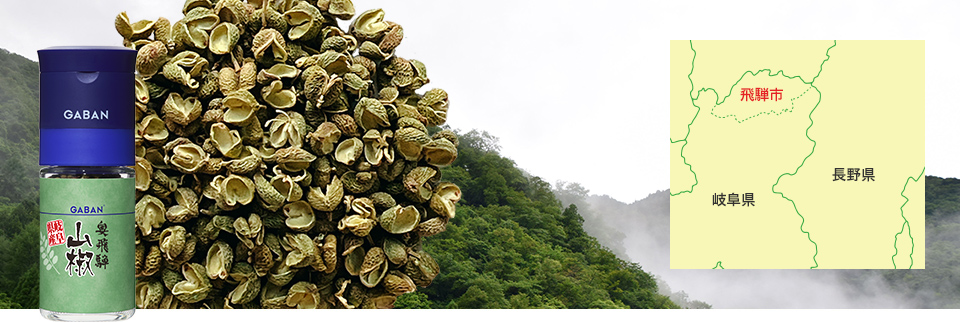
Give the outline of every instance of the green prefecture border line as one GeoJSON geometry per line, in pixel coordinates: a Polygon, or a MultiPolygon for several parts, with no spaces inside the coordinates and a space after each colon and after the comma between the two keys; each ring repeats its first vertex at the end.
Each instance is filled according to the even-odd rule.
{"type": "Polygon", "coordinates": [[[809,113],[808,118],[811,122],[805,131],[805,135],[808,139],[810,141],[814,143],[810,153],[806,156],[798,167],[791,173],[785,173],[780,175],[777,180],[771,188],[772,192],[791,202],[797,215],[801,217],[801,221],[800,230],[807,235],[808,239],[815,247],[815,253],[812,258],[814,265],[809,268],[813,269],[819,266],[816,260],[816,256],[818,255],[818,246],[812,239],[809,232],[803,230],[803,224],[805,223],[805,219],[799,212],[794,201],[786,196],[781,192],[776,192],[775,187],[784,176],[793,176],[797,174],[800,168],[804,165],[806,161],[815,151],[816,145],[816,141],[809,137],[809,131],[814,124],[812,116],[822,99],[822,94],[819,90],[813,83],[819,76],[822,72],[823,66],[830,58],[829,51],[837,45],[836,40],[834,40],[834,44],[826,50],[826,54],[827,58],[823,60],[817,75],[807,84],[809,85],[820,94],[818,101],[814,107],[809,113]]]}
{"type": "Polygon", "coordinates": [[[699,97],[699,92],[697,92],[697,98],[694,97],[695,87],[691,77],[695,67],[696,51],[693,47],[692,40],[689,40],[690,47],[694,54],[693,58],[691,61],[691,70],[687,77],[691,86],[691,90],[689,96],[691,99],[691,104],[698,109],[695,115],[687,125],[687,130],[688,130],[683,139],[675,141],[671,140],[671,144],[680,142],[684,142],[680,154],[685,164],[694,176],[695,183],[691,186],[689,190],[681,191],[677,193],[670,193],[670,196],[676,196],[685,193],[692,193],[694,187],[698,184],[698,180],[696,174],[693,170],[691,165],[686,161],[683,151],[688,143],[687,139],[691,130],[690,128],[698,116],[701,108],[695,104],[695,100],[699,97]]]}
{"type": "MultiPolygon", "coordinates": [[[[719,97],[719,93],[713,88],[703,88],[697,91],[692,80],[692,74],[695,67],[696,51],[693,46],[692,40],[689,40],[690,47],[694,54],[691,64],[691,70],[688,76],[691,86],[690,96],[692,105],[697,108],[697,112],[693,118],[687,126],[688,130],[683,140],[671,140],[671,144],[680,142],[684,142],[680,154],[688,168],[694,176],[695,182],[690,188],[691,189],[669,194],[675,196],[685,193],[692,193],[694,187],[699,183],[695,172],[682,153],[686,146],[690,131],[690,127],[699,115],[701,108],[695,102],[703,92],[712,91],[719,97]]],[[[809,131],[813,124],[812,115],[818,106],[822,98],[822,95],[808,116],[811,122],[805,131],[805,135],[814,145],[810,153],[806,156],[798,167],[791,173],[784,173],[779,176],[774,184],[771,188],[772,192],[791,202],[797,215],[800,216],[802,221],[800,227],[801,232],[806,234],[809,240],[815,247],[815,253],[812,258],[814,262],[814,266],[809,267],[812,269],[819,266],[815,259],[818,252],[818,246],[812,239],[809,232],[802,229],[805,219],[800,213],[793,200],[788,198],[783,193],[775,191],[775,187],[784,176],[794,176],[805,163],[808,158],[814,153],[816,145],[816,141],[809,137],[809,131]]],[[[835,39],[833,45],[827,48],[826,53],[827,58],[823,60],[817,75],[812,78],[809,82],[805,81],[799,76],[786,76],[781,69],[773,76],[781,74],[790,79],[797,78],[803,83],[809,85],[820,94],[822,94],[812,83],[822,74],[823,66],[830,58],[829,51],[838,44],[835,39]]],[[[773,71],[769,69],[764,69],[756,72],[747,71],[742,75],[738,81],[733,84],[725,97],[718,101],[716,105],[722,104],[726,99],[732,95],[734,87],[748,74],[755,76],[760,73],[765,71],[769,74],[773,71]]]]}
{"type": "Polygon", "coordinates": [[[891,259],[893,263],[894,269],[896,269],[896,263],[894,259],[898,253],[898,249],[896,246],[898,236],[903,232],[905,228],[911,241],[911,251],[909,256],[910,260],[910,266],[907,268],[911,270],[914,262],[912,257],[914,253],[914,249],[915,245],[910,226],[909,221],[905,217],[903,213],[903,209],[909,201],[909,198],[904,195],[904,193],[910,181],[912,180],[916,183],[923,176],[925,171],[925,166],[919,175],[915,177],[909,177],[906,181],[903,189],[901,192],[901,196],[905,199],[904,203],[900,207],[901,216],[904,220],[904,223],[901,228],[901,231],[895,234],[894,247],[895,252],[891,259]]]}

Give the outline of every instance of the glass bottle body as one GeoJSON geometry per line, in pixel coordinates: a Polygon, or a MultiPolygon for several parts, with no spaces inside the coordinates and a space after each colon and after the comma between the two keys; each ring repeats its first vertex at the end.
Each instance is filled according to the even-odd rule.
{"type": "Polygon", "coordinates": [[[62,307],[63,297],[51,291],[63,288],[61,284],[94,277],[92,273],[97,272],[97,278],[113,278],[95,281],[102,289],[71,290],[77,293],[77,301],[100,297],[134,298],[135,278],[132,271],[134,239],[133,226],[122,227],[134,221],[133,207],[135,170],[129,167],[81,166],[50,166],[40,170],[41,189],[40,200],[44,242],[41,246],[40,312],[45,319],[56,321],[112,321],[129,319],[135,312],[135,305],[121,305],[122,309],[103,312],[93,312],[67,309],[57,310],[52,307],[62,307]],[[60,237],[51,237],[51,222],[59,221],[60,237]],[[89,257],[81,262],[75,254],[83,254],[85,250],[102,258],[89,257]],[[122,283],[114,283],[116,277],[106,277],[106,275],[121,276],[122,283]],[[81,244],[74,251],[70,242],[81,244]],[[82,263],[74,272],[73,262],[82,263]],[[87,191],[89,186],[102,191],[87,191]],[[61,189],[65,184],[74,187],[61,189]],[[43,247],[56,243],[57,247],[43,247]],[[63,261],[48,260],[54,257],[63,261]],[[125,280],[128,272],[130,281],[125,280]]]}

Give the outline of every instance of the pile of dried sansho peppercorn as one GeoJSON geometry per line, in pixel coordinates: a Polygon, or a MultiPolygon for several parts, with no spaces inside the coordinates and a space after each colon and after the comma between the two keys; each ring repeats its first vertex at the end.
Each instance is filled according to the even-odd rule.
{"type": "Polygon", "coordinates": [[[187,0],[183,7],[184,17],[175,23],[163,17],[132,22],[124,12],[114,22],[125,46],[137,50],[136,104],[137,108],[136,233],[137,308],[390,308],[398,295],[428,286],[440,271],[435,260],[421,249],[421,239],[443,231],[462,193],[455,184],[440,181],[439,167],[450,165],[457,157],[458,138],[452,131],[433,128],[446,121],[448,94],[442,89],[418,90],[429,82],[424,63],[393,54],[403,38],[402,26],[386,20],[381,9],[356,14],[351,0],[218,0],[187,0]],[[340,29],[337,20],[350,20],[348,29],[340,29]]]}

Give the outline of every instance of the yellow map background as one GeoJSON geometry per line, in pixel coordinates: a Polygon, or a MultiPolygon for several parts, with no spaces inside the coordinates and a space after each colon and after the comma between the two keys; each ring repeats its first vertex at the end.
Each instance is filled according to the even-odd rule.
{"type": "Polygon", "coordinates": [[[918,268],[924,267],[924,179],[924,41],[671,41],[671,268],[711,268],[719,266],[726,268],[918,268]],[[782,101],[741,102],[741,87],[783,88],[782,101]],[[754,193],[755,207],[712,206],[713,193],[754,193]],[[861,168],[873,167],[876,181],[832,181],[835,168],[861,168]]]}

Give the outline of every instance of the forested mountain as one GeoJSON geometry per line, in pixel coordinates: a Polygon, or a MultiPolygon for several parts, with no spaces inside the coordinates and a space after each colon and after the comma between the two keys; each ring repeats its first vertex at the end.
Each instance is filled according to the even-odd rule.
{"type": "Polygon", "coordinates": [[[38,290],[39,232],[38,209],[36,199],[36,192],[33,197],[24,198],[18,203],[0,203],[0,309],[7,308],[36,308],[38,304],[38,290]]]}
{"type": "Polygon", "coordinates": [[[37,194],[39,104],[39,67],[37,63],[0,48],[0,308],[37,307],[37,244],[37,194]]]}
{"type": "Polygon", "coordinates": [[[637,264],[619,258],[582,229],[583,219],[574,204],[564,208],[554,195],[549,184],[536,177],[528,177],[509,159],[498,154],[496,139],[486,133],[472,131],[460,137],[460,154],[453,166],[443,169],[443,178],[459,185],[463,190],[463,198],[458,205],[456,217],[450,222],[447,231],[424,241],[425,249],[435,257],[441,265],[442,273],[429,288],[402,297],[397,301],[400,307],[463,308],[677,308],[668,297],[657,293],[657,281],[637,264]]]}
{"type": "Polygon", "coordinates": [[[37,172],[38,167],[39,117],[39,65],[35,62],[0,48],[0,203],[16,202],[37,190],[38,186],[37,172]]]}
{"type": "MultiPolygon", "coordinates": [[[[584,220],[583,227],[591,236],[595,236],[600,243],[613,251],[620,257],[643,266],[649,274],[662,274],[669,271],[669,191],[658,191],[649,195],[645,198],[628,204],[616,200],[606,195],[590,195],[588,190],[576,183],[560,182],[554,186],[554,193],[563,205],[578,205],[584,220]]],[[[671,288],[662,276],[657,276],[660,294],[668,296],[678,305],[683,308],[711,308],[709,304],[689,295],[681,288],[671,288]]]]}

